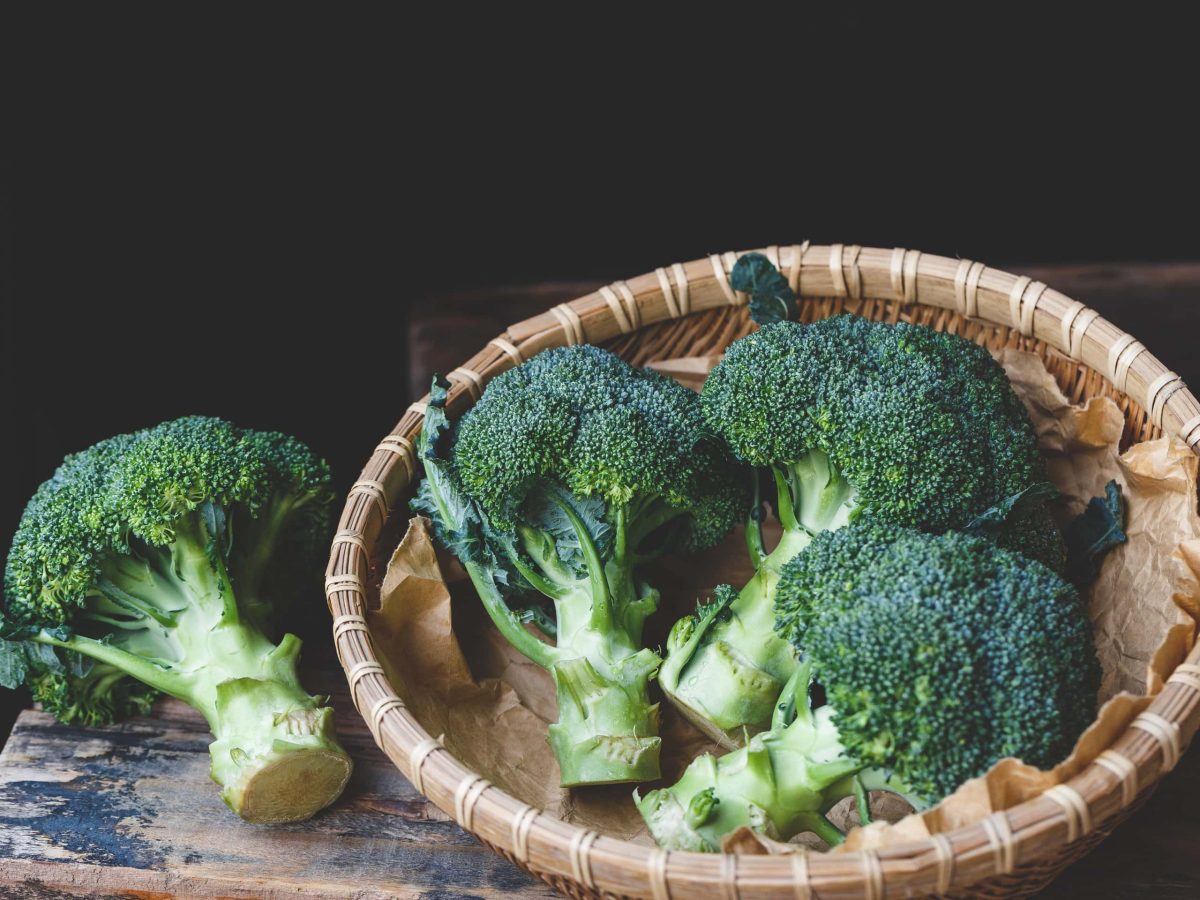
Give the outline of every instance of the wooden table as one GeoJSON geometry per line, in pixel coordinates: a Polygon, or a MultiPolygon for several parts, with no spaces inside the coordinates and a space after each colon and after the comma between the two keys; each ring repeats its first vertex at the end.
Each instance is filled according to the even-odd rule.
{"type": "MultiPolygon", "coordinates": [[[[247,898],[553,896],[551,891],[488,851],[418,794],[378,750],[346,695],[344,681],[325,648],[317,647],[305,684],[334,695],[340,733],[356,761],[356,772],[341,802],[307,824],[274,828],[244,825],[224,809],[208,776],[207,733],[202,720],[182,703],[159,702],[152,717],[97,731],[61,726],[37,711],[22,712],[0,758],[0,896],[13,898],[205,896],[247,898]]],[[[1070,869],[1042,896],[1046,898],[1200,898],[1200,752],[1188,754],[1145,806],[1096,851],[1070,869]]],[[[1008,267],[1041,280],[1093,306],[1138,337],[1191,384],[1200,386],[1200,356],[1195,350],[1200,263],[1125,266],[1008,267]]],[[[450,370],[509,323],[593,289],[598,282],[573,282],[459,293],[415,303],[409,331],[409,384],[415,396],[425,392],[430,372],[450,370]]],[[[364,460],[377,435],[363,435],[364,460]]]]}
{"type": "Polygon", "coordinates": [[[163,898],[175,895],[230,898],[346,898],[558,896],[482,846],[412,787],[377,747],[349,698],[344,678],[330,651],[302,674],[309,690],[331,693],[341,740],[356,762],[351,782],[338,803],[306,824],[270,827],[244,824],[223,805],[209,776],[208,727],[198,713],[176,700],[159,700],[152,718],[138,718],[104,730],[62,726],[42,712],[22,711],[0,758],[0,898],[112,897],[163,898]]]}

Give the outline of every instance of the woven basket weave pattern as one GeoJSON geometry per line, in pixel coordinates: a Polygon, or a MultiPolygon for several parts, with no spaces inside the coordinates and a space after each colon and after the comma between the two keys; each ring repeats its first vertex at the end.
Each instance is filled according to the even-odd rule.
{"type": "MultiPolygon", "coordinates": [[[[379,445],[351,491],[332,548],[326,583],[336,646],[356,704],[383,750],[420,791],[488,846],[571,897],[877,897],[937,893],[976,897],[1022,896],[1034,892],[1094,846],[1143,800],[1151,787],[1177,760],[1200,718],[1200,649],[1195,649],[1151,705],[1098,760],[1065,785],[980,823],[931,839],[871,852],[785,857],[734,856],[653,850],[592,833],[540,813],[469,771],[422,729],[384,676],[364,615],[366,602],[377,595],[381,562],[394,545],[412,483],[420,477],[412,446],[423,422],[424,402],[417,402],[379,445]]],[[[1010,345],[1038,353],[1070,399],[1112,396],[1126,417],[1125,443],[1176,433],[1195,451],[1200,447],[1200,402],[1146,348],[1086,307],[1042,284],[965,260],[953,260],[913,250],[799,245],[764,250],[802,298],[802,320],[809,321],[847,310],[875,320],[914,322],[965,336],[992,349],[1010,345]]],[[[716,354],[751,329],[743,295],[730,288],[729,274],[738,254],[728,253],[669,267],[613,285],[514,325],[450,374],[449,412],[457,416],[479,397],[488,379],[549,347],[586,342],[603,344],[637,365],[668,358],[716,354]]]]}

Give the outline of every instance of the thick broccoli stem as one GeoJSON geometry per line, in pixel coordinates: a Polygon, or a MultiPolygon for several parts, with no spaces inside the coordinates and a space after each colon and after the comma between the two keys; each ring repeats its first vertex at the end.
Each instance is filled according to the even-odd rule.
{"type": "MultiPolygon", "coordinates": [[[[496,629],[526,657],[550,671],[556,686],[559,720],[549,727],[549,741],[559,763],[562,786],[652,780],[659,777],[658,705],[650,701],[648,685],[661,663],[656,653],[639,647],[644,620],[658,605],[658,592],[637,581],[632,570],[635,542],[630,540],[629,511],[621,506],[613,512],[616,530],[614,559],[603,560],[587,527],[567,501],[555,499],[570,524],[584,559],[584,578],[562,562],[554,539],[536,528],[518,524],[515,529],[521,547],[507,547],[508,561],[533,588],[554,602],[556,642],[552,647],[526,629],[521,613],[511,608],[484,566],[468,559],[462,561],[496,629]]],[[[445,522],[453,510],[442,479],[430,477],[431,496],[445,522]]]]}
{"type": "MultiPolygon", "coordinates": [[[[822,451],[811,451],[796,463],[771,467],[777,489],[777,509],[783,532],[779,542],[769,553],[751,543],[751,558],[760,560],[756,573],[729,607],[729,615],[712,623],[703,634],[698,634],[692,617],[676,622],[668,639],[666,656],[658,680],[671,701],[695,724],[723,745],[731,748],[741,743],[743,730],[761,730],[769,724],[779,691],[796,669],[796,654],[792,645],[775,634],[774,592],[780,569],[806,547],[817,532],[839,528],[848,522],[853,512],[854,492],[822,451]]],[[[761,535],[759,521],[752,516],[749,529],[752,536],[761,535]]]]}
{"type": "Polygon", "coordinates": [[[636,581],[628,561],[625,511],[616,512],[616,558],[603,561],[586,527],[567,502],[561,504],[582,548],[588,577],[582,580],[565,570],[551,546],[526,534],[525,548],[553,587],[549,595],[555,602],[557,625],[555,660],[549,667],[556,686],[559,720],[549,727],[549,741],[559,762],[562,786],[653,780],[659,777],[661,740],[658,736],[658,705],[650,701],[648,686],[661,661],[653,651],[639,647],[644,618],[657,607],[658,592],[636,581]]]}
{"type": "Polygon", "coordinates": [[[331,709],[305,691],[296,672],[301,641],[289,633],[275,646],[258,627],[237,614],[238,604],[218,550],[214,550],[203,522],[192,521],[176,529],[176,541],[169,546],[139,548],[139,556],[126,556],[106,566],[94,607],[119,610],[123,626],[104,642],[77,632],[62,640],[44,631],[33,639],[91,657],[193,706],[204,715],[216,739],[210,744],[213,779],[222,786],[221,797],[238,814],[250,822],[271,823],[304,820],[337,798],[349,777],[352,761],[336,741],[331,709]]]}
{"type": "Polygon", "coordinates": [[[649,781],[660,777],[659,760],[662,740],[658,735],[658,705],[650,702],[648,685],[660,662],[658,656],[648,649],[639,650],[590,632],[582,647],[567,644],[563,648],[564,658],[549,669],[555,681],[559,719],[549,727],[549,741],[558,761],[562,786],[649,781]]]}
{"type": "Polygon", "coordinates": [[[798,666],[780,694],[771,729],[752,737],[745,746],[718,759],[708,754],[695,759],[675,785],[634,798],[654,838],[664,848],[708,852],[720,851],[722,838],[742,825],[775,840],[786,840],[798,833],[812,832],[832,846],[841,842],[844,836],[824,815],[836,802],[853,791],[853,779],[862,765],[844,757],[831,709],[808,710],[809,665],[798,666]]]}

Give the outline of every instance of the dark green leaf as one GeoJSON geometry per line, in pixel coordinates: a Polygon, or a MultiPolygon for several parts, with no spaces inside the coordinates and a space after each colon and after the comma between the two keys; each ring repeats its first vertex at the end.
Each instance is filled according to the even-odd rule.
{"type": "Polygon", "coordinates": [[[757,253],[746,253],[737,260],[730,275],[730,284],[735,290],[750,293],[749,309],[751,318],[760,326],[796,318],[796,297],[787,280],[765,255],[757,253]]]}
{"type": "Polygon", "coordinates": [[[87,676],[91,672],[95,665],[95,660],[80,653],[73,651],[64,651],[66,669],[69,674],[78,678],[82,678],[87,676]]]}
{"type": "Polygon", "coordinates": [[[69,639],[72,633],[71,628],[64,624],[49,628],[43,628],[39,630],[48,636],[60,641],[65,641],[69,639]]]}
{"type": "Polygon", "coordinates": [[[66,669],[52,646],[30,641],[25,643],[25,650],[31,669],[41,672],[48,672],[61,675],[66,673],[66,669]]]}
{"type": "Polygon", "coordinates": [[[737,599],[738,593],[729,583],[715,586],[712,597],[707,603],[697,603],[696,616],[705,626],[712,622],[729,618],[728,610],[733,601],[737,599]]]}
{"type": "Polygon", "coordinates": [[[531,487],[523,507],[523,516],[528,523],[549,535],[554,540],[558,558],[581,575],[586,572],[586,564],[578,535],[561,504],[567,504],[582,521],[601,557],[606,559],[610,554],[615,532],[606,517],[606,505],[598,498],[581,498],[553,482],[541,481],[531,487]]]}
{"type": "Polygon", "coordinates": [[[437,541],[462,561],[473,563],[505,593],[524,586],[524,581],[497,557],[489,543],[499,546],[511,545],[511,536],[493,532],[481,510],[461,488],[449,457],[452,426],[445,412],[449,383],[441,379],[434,379],[425,413],[425,421],[417,443],[417,455],[425,470],[425,475],[410,505],[414,512],[426,515],[431,519],[437,541]]]}
{"type": "Polygon", "coordinates": [[[1069,524],[1065,531],[1068,557],[1066,575],[1079,588],[1087,587],[1098,577],[1102,560],[1105,553],[1127,540],[1127,536],[1123,530],[1125,506],[1118,484],[1113,480],[1106,485],[1104,496],[1092,498],[1085,510],[1069,524]]]}
{"type": "Polygon", "coordinates": [[[228,552],[226,521],[226,515],[223,507],[209,500],[205,502],[200,506],[199,510],[208,538],[206,546],[206,552],[215,570],[219,567],[222,559],[228,552]]]}
{"type": "Polygon", "coordinates": [[[1058,490],[1049,482],[1038,482],[1007,498],[976,516],[962,531],[983,536],[991,536],[1018,512],[1032,505],[1050,501],[1060,496],[1058,490]]]}
{"type": "Polygon", "coordinates": [[[19,688],[24,682],[27,671],[26,655],[22,644],[14,641],[0,641],[0,687],[11,689],[19,688]]]}

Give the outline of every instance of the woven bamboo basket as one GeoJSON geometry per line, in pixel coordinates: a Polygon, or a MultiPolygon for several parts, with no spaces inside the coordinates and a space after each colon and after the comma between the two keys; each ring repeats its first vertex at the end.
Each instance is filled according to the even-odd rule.
{"type": "MultiPolygon", "coordinates": [[[[412,444],[422,424],[424,403],[414,403],[376,449],[350,492],[334,541],[325,582],[335,641],[355,702],[379,745],[419,791],[492,849],[572,897],[886,897],[949,893],[967,897],[1025,896],[1036,891],[1102,840],[1175,764],[1200,723],[1200,644],[1178,668],[1154,701],[1097,760],[1065,785],[971,826],[927,840],[867,852],[784,856],[743,856],[659,851],[597,834],[543,814],[470,771],[423,729],[386,679],[363,613],[376,600],[383,562],[394,547],[418,470],[412,444]]],[[[1038,282],[971,262],[905,250],[805,244],[764,249],[800,295],[804,321],[848,311],[878,320],[914,322],[961,334],[989,347],[1013,346],[1039,353],[1070,399],[1110,395],[1126,415],[1126,443],[1174,433],[1200,454],[1200,402],[1143,345],[1082,304],[1038,282]]],[[[549,347],[588,342],[606,346],[634,363],[716,353],[750,330],[744,296],[730,288],[729,273],[738,254],[728,253],[672,266],[606,287],[510,327],[452,373],[448,410],[456,416],[475,401],[490,378],[549,347]]]]}

